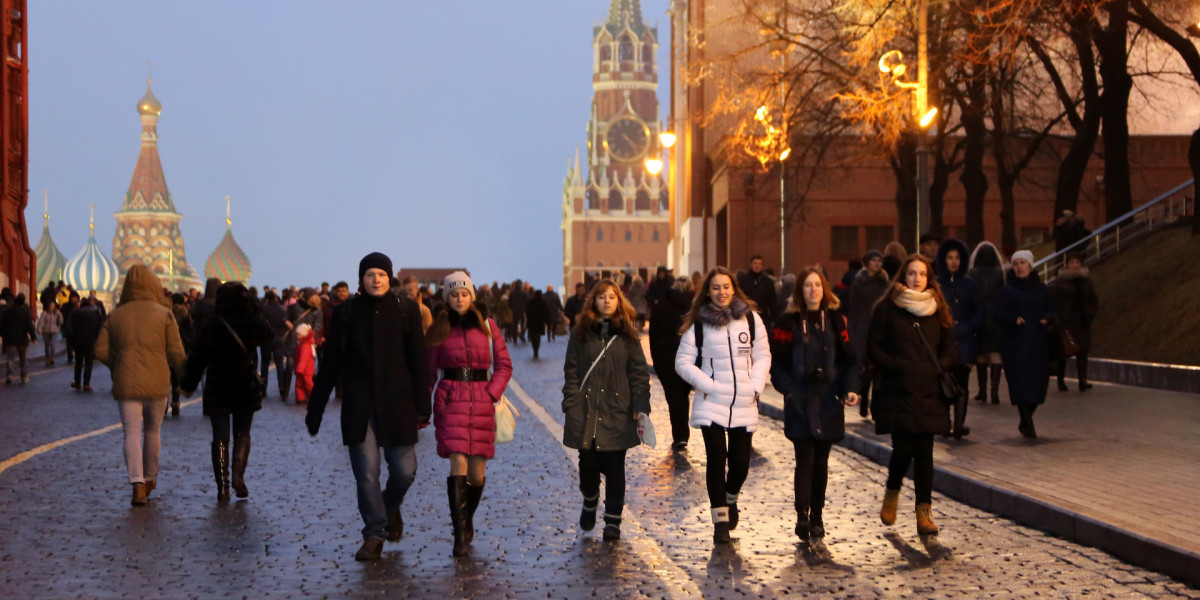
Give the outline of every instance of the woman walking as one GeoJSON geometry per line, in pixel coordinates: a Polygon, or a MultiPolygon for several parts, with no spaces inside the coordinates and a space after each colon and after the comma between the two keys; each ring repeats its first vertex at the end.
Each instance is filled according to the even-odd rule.
{"type": "MultiPolygon", "coordinates": [[[[1077,252],[1067,253],[1065,266],[1058,271],[1056,279],[1050,286],[1050,292],[1053,299],[1058,326],[1066,328],[1079,347],[1079,351],[1076,355],[1078,386],[1080,392],[1089,390],[1093,387],[1088,381],[1088,355],[1092,341],[1091,324],[1099,310],[1099,300],[1087,267],[1083,265],[1082,255],[1077,252]]],[[[1068,391],[1064,380],[1066,364],[1070,357],[1064,356],[1060,362],[1056,363],[1057,386],[1060,391],[1068,391]]]]}
{"type": "Polygon", "coordinates": [[[992,404],[999,404],[999,387],[1003,366],[1000,351],[1003,332],[1001,325],[994,320],[996,300],[1000,290],[1005,285],[1005,272],[1001,253],[992,243],[984,241],[977,246],[971,255],[968,273],[968,277],[977,284],[984,313],[984,320],[978,332],[977,375],[979,390],[974,399],[981,402],[987,402],[989,375],[991,380],[990,389],[992,404]]]}
{"type": "Polygon", "coordinates": [[[637,419],[650,413],[650,387],[648,370],[638,333],[634,328],[635,312],[616,284],[610,280],[600,280],[589,293],[569,339],[564,366],[563,409],[565,416],[563,445],[579,451],[580,490],[584,498],[579,524],[582,530],[589,531],[595,527],[602,474],[606,485],[603,539],[610,540],[620,539],[625,493],[625,461],[627,450],[641,444],[637,429],[637,419]]]}
{"type": "Polygon", "coordinates": [[[24,293],[19,293],[12,300],[11,306],[7,306],[0,316],[0,337],[6,360],[6,385],[11,383],[14,370],[14,362],[19,364],[18,373],[22,383],[28,383],[27,358],[28,344],[37,342],[37,336],[33,320],[24,293]]]}
{"type": "Polygon", "coordinates": [[[977,334],[987,317],[976,282],[967,276],[966,245],[958,239],[951,238],[944,241],[938,249],[936,274],[939,287],[954,319],[954,333],[959,356],[952,373],[962,391],[962,395],[954,400],[952,407],[954,414],[952,429],[952,437],[959,438],[969,435],[970,429],[964,424],[969,400],[967,394],[971,366],[977,362],[978,356],[977,334]]]}
{"type": "Polygon", "coordinates": [[[486,462],[495,455],[495,403],[499,401],[511,377],[512,365],[499,325],[483,316],[474,305],[475,291],[472,281],[465,272],[457,271],[445,277],[442,288],[445,304],[436,317],[427,339],[430,381],[436,381],[433,390],[433,417],[438,456],[450,459],[450,474],[446,480],[454,539],[453,556],[467,556],[474,533],[473,518],[481,499],[485,482],[486,462]]]}
{"type": "Polygon", "coordinates": [[[656,373],[663,387],[669,412],[673,442],[672,449],[677,452],[685,450],[690,437],[689,414],[689,395],[692,389],[675,371],[675,356],[679,346],[680,334],[684,316],[688,311],[696,295],[690,278],[680,276],[665,292],[663,298],[656,302],[651,310],[649,333],[650,351],[656,373]]]}
{"type": "Polygon", "coordinates": [[[774,387],[785,396],[785,435],[793,443],[796,461],[794,478],[795,506],[797,521],[795,532],[801,541],[825,537],[823,518],[828,477],[828,461],[832,445],[845,436],[844,405],[853,406],[858,403],[859,370],[845,319],[838,311],[840,301],[829,289],[825,275],[811,266],[798,272],[797,278],[801,283],[794,292],[790,308],[775,322],[771,337],[771,379],[774,387]]]}
{"type": "Polygon", "coordinates": [[[244,285],[238,282],[227,282],[218,289],[213,317],[205,321],[202,329],[198,331],[187,360],[186,370],[180,385],[185,396],[190,397],[204,376],[203,412],[210,420],[212,428],[211,457],[219,504],[230,500],[230,445],[232,429],[232,487],[238,498],[248,497],[248,489],[244,481],[251,444],[251,429],[254,413],[262,408],[262,389],[257,369],[258,349],[273,339],[273,331],[244,285]]]}
{"type": "Polygon", "coordinates": [[[1049,383],[1050,365],[1050,338],[1048,329],[1054,314],[1054,307],[1048,288],[1033,271],[1034,255],[1026,249],[1014,253],[1012,257],[1012,273],[997,297],[994,319],[1003,327],[1003,340],[1001,350],[1010,399],[1020,413],[1019,433],[1026,438],[1037,438],[1032,417],[1038,406],[1044,403],[1049,383]]]}
{"type": "Polygon", "coordinates": [[[533,358],[538,359],[542,336],[546,331],[549,320],[549,309],[544,299],[542,291],[538,289],[533,291],[526,306],[526,325],[528,336],[533,352],[533,358]]]}
{"type": "Polygon", "coordinates": [[[36,330],[41,335],[45,356],[45,366],[51,366],[55,364],[54,356],[55,350],[54,343],[63,324],[63,316],[56,303],[51,302],[46,304],[42,313],[38,317],[36,330]]]}
{"type": "Polygon", "coordinates": [[[867,350],[875,367],[872,412],[878,434],[892,434],[892,449],[884,498],[880,516],[885,525],[894,525],[903,479],[911,464],[914,472],[917,530],[920,535],[938,534],[938,529],[931,516],[931,502],[933,478],[933,440],[935,435],[950,434],[949,409],[939,397],[939,368],[949,370],[957,361],[951,312],[944,299],[932,274],[932,265],[921,254],[912,254],[904,260],[887,293],[876,306],[868,333],[867,350]]]}
{"type": "Polygon", "coordinates": [[[628,299],[635,312],[635,321],[634,325],[637,331],[641,332],[645,324],[649,312],[647,298],[647,287],[640,275],[634,275],[629,286],[628,299]]]}
{"type": "Polygon", "coordinates": [[[738,496],[748,474],[752,436],[758,424],[758,399],[767,382],[771,361],[767,332],[761,318],[755,314],[753,304],[740,289],[733,272],[723,267],[716,267],[707,275],[683,323],[675,367],[680,377],[696,390],[690,423],[701,430],[707,457],[706,483],[714,526],[714,543],[730,543],[730,530],[736,529],[739,519],[738,496]]]}
{"type": "Polygon", "coordinates": [[[170,372],[172,368],[182,371],[187,363],[175,320],[166,304],[160,281],[149,268],[141,264],[134,264],[127,273],[118,304],[101,327],[95,345],[95,358],[111,369],[113,396],[118,403],[124,436],[124,455],[129,482],[132,486],[131,505],[144,505],[149,495],[156,487],[160,446],[160,430],[167,406],[170,390],[170,372]]]}

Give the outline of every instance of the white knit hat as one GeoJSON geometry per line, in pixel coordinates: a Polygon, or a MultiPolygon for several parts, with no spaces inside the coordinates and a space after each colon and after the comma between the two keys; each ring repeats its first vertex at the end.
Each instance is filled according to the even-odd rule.
{"type": "Polygon", "coordinates": [[[1028,250],[1019,250],[1012,255],[1011,260],[1014,264],[1018,259],[1023,259],[1027,261],[1032,267],[1036,261],[1032,252],[1028,250]]]}
{"type": "Polygon", "coordinates": [[[476,292],[470,277],[465,271],[456,271],[444,277],[443,284],[443,296],[448,299],[450,292],[456,289],[465,288],[470,292],[472,300],[475,300],[476,292]]]}

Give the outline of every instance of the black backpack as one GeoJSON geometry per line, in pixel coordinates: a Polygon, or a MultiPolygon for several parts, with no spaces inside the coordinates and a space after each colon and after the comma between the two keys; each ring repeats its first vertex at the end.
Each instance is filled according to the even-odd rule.
{"type": "MultiPolygon", "coordinates": [[[[697,320],[694,324],[694,329],[695,345],[697,349],[697,357],[695,363],[697,367],[701,367],[702,361],[703,331],[702,324],[697,320]]],[[[747,317],[749,324],[749,337],[751,346],[753,345],[756,335],[756,320],[755,312],[751,310],[747,313],[747,317]]]]}

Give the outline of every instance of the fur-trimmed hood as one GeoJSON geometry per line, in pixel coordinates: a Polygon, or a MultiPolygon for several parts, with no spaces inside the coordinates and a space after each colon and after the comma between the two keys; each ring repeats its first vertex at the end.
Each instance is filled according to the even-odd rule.
{"type": "Polygon", "coordinates": [[[965,276],[968,271],[968,266],[969,256],[968,249],[965,243],[955,238],[951,238],[944,241],[939,248],[936,257],[935,269],[939,283],[944,283],[965,276]],[[960,261],[958,270],[953,273],[950,272],[946,262],[946,257],[951,250],[958,251],[960,261]]]}
{"type": "Polygon", "coordinates": [[[723,308],[719,308],[711,302],[707,303],[701,307],[698,316],[699,320],[704,324],[717,328],[722,328],[728,325],[731,321],[744,318],[751,310],[748,304],[741,299],[735,296],[727,307],[723,308]]]}

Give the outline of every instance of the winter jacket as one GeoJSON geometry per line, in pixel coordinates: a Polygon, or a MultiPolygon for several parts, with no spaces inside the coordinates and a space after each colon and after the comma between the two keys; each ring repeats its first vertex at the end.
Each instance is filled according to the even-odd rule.
{"type": "Polygon", "coordinates": [[[93,351],[102,326],[106,318],[96,306],[86,306],[82,305],[72,311],[70,333],[67,339],[75,351],[86,354],[93,351]]]}
{"type": "Polygon", "coordinates": [[[519,287],[514,287],[510,292],[508,300],[508,305],[512,312],[512,318],[515,322],[519,322],[524,318],[529,298],[525,291],[519,287]]]}
{"type": "Polygon", "coordinates": [[[550,291],[543,294],[543,300],[545,301],[548,311],[548,322],[551,327],[555,327],[562,320],[563,306],[562,301],[557,292],[550,291]]]}
{"type": "Polygon", "coordinates": [[[535,292],[530,298],[526,308],[526,329],[532,335],[544,335],[549,321],[549,310],[545,302],[543,297],[539,292],[535,292]]]}
{"type": "Polygon", "coordinates": [[[496,322],[488,320],[487,326],[493,334],[491,338],[474,311],[469,311],[463,316],[449,309],[450,333],[442,344],[427,348],[429,374],[426,379],[433,385],[433,417],[438,456],[447,458],[454,453],[493,458],[495,451],[495,413],[494,404],[501,397],[512,375],[512,365],[501,330],[496,322]],[[492,368],[492,353],[495,357],[495,366],[487,381],[451,381],[439,377],[443,370],[464,368],[486,370],[492,368]]]}
{"type": "Polygon", "coordinates": [[[692,293],[674,289],[668,289],[663,299],[656,303],[651,310],[649,326],[649,345],[656,375],[666,385],[677,383],[676,389],[686,386],[675,370],[674,363],[681,336],[679,332],[684,316],[689,310],[694,297],[692,293]]]}
{"type": "Polygon", "coordinates": [[[1092,344],[1092,336],[1091,325],[1098,312],[1099,300],[1086,266],[1075,271],[1064,268],[1059,270],[1056,278],[1049,287],[1054,304],[1058,325],[1066,327],[1083,353],[1088,353],[1092,344]]]}
{"type": "Polygon", "coordinates": [[[738,284],[744,294],[750,299],[755,302],[758,313],[769,324],[773,319],[776,298],[775,281],[765,272],[754,273],[750,272],[743,272],[738,274],[738,284]]]}
{"type": "Polygon", "coordinates": [[[642,346],[638,339],[632,339],[610,330],[608,321],[595,322],[586,336],[574,331],[569,338],[565,361],[562,409],[565,415],[563,445],[575,449],[591,449],[603,451],[630,449],[640,444],[634,413],[649,414],[651,409],[649,374],[642,346]]]}
{"type": "Polygon", "coordinates": [[[63,323],[63,317],[61,312],[55,312],[43,311],[39,316],[37,320],[37,324],[36,328],[38,332],[44,336],[48,334],[57,334],[63,323]]]}
{"type": "Polygon", "coordinates": [[[958,351],[958,364],[974,365],[977,360],[979,351],[977,337],[988,316],[980,295],[978,285],[967,276],[967,249],[965,243],[953,238],[944,241],[940,246],[936,258],[938,283],[944,298],[950,308],[955,324],[954,332],[958,351]],[[961,261],[959,268],[956,272],[951,273],[946,263],[946,256],[950,250],[957,250],[961,261]]]}
{"type": "Polygon", "coordinates": [[[792,441],[810,439],[833,442],[843,439],[845,432],[843,400],[849,392],[856,392],[859,387],[859,369],[847,328],[846,319],[836,311],[825,309],[819,311],[789,311],[776,320],[771,335],[771,381],[776,390],[784,395],[784,424],[786,437],[792,441]]]}
{"type": "Polygon", "coordinates": [[[994,317],[1003,330],[1003,340],[1000,348],[1011,402],[1015,405],[1037,405],[1045,401],[1050,376],[1050,333],[1041,320],[1051,321],[1054,316],[1054,307],[1049,290],[1036,273],[1022,279],[1011,275],[998,295],[994,317]],[[1017,325],[1018,316],[1024,320],[1024,324],[1017,325]]]}
{"type": "Polygon", "coordinates": [[[256,385],[258,348],[271,342],[273,335],[270,324],[259,314],[231,316],[224,318],[237,334],[245,348],[240,347],[223,323],[218,313],[207,320],[203,329],[198,331],[187,361],[186,372],[179,385],[188,394],[195,390],[204,375],[203,414],[208,415],[260,410],[262,406],[260,391],[256,385]]]}
{"type": "Polygon", "coordinates": [[[29,306],[23,302],[17,305],[14,300],[0,318],[0,336],[3,340],[3,348],[18,347],[27,347],[31,340],[36,340],[37,336],[29,306]]]}
{"type": "Polygon", "coordinates": [[[977,335],[978,352],[982,354],[999,353],[1003,332],[1002,328],[994,319],[995,304],[1000,290],[1005,285],[1005,272],[1003,268],[1000,254],[993,244],[985,241],[980,243],[972,253],[969,266],[968,277],[977,283],[980,293],[980,299],[986,315],[977,335]]]}
{"type": "Polygon", "coordinates": [[[635,280],[630,286],[628,299],[636,314],[643,317],[648,315],[649,311],[647,299],[647,288],[644,282],[640,280],[635,280]]]}
{"type": "MultiPolygon", "coordinates": [[[[308,324],[311,328],[311,334],[314,345],[319,344],[324,337],[323,324],[323,316],[320,309],[312,308],[298,302],[287,309],[287,320],[294,325],[286,337],[286,347],[293,352],[300,341],[297,337],[297,328],[302,324],[308,324]]],[[[415,301],[413,308],[417,308],[415,301]]]]}
{"type": "Polygon", "coordinates": [[[320,419],[335,385],[339,380],[343,380],[343,400],[341,412],[341,426],[344,445],[361,444],[365,439],[368,422],[374,417],[374,433],[379,446],[407,446],[416,444],[418,426],[429,419],[431,413],[429,387],[427,380],[427,358],[420,312],[414,300],[397,298],[389,292],[378,297],[362,294],[340,304],[335,310],[320,366],[308,405],[308,419],[320,419]]]}
{"type": "Polygon", "coordinates": [[[865,267],[857,273],[853,282],[848,296],[849,304],[847,315],[850,339],[854,347],[856,356],[862,361],[868,358],[866,353],[867,335],[872,315],[876,304],[888,289],[889,281],[887,274],[882,269],[873,276],[865,267]]]}
{"type": "Polygon", "coordinates": [[[564,314],[568,319],[573,328],[577,316],[582,312],[585,297],[581,297],[576,295],[573,295],[567,299],[564,309],[564,314]]]}
{"type": "Polygon", "coordinates": [[[883,434],[899,432],[923,434],[946,434],[950,432],[949,408],[939,397],[938,371],[912,324],[916,322],[943,369],[948,369],[957,362],[953,329],[942,325],[938,313],[920,318],[889,300],[882,300],[874,310],[868,333],[867,351],[874,366],[874,388],[871,405],[876,433],[883,434]]]}
{"type": "Polygon", "coordinates": [[[287,327],[287,309],[277,302],[267,302],[262,306],[261,311],[262,316],[267,320],[272,329],[274,336],[271,343],[268,347],[286,347],[286,340],[289,331],[287,327]]]}
{"type": "Polygon", "coordinates": [[[109,367],[112,373],[113,396],[115,400],[136,399],[156,399],[168,396],[171,391],[170,369],[183,373],[186,363],[186,357],[176,322],[163,296],[160,280],[145,265],[135,264],[127,273],[118,305],[101,327],[95,346],[95,358],[109,367]]]}
{"type": "Polygon", "coordinates": [[[755,336],[752,344],[750,333],[750,308],[736,296],[728,307],[721,310],[710,302],[700,309],[698,319],[703,329],[703,346],[700,350],[701,366],[697,366],[697,351],[695,327],[690,327],[682,333],[675,359],[675,369],[680,376],[696,390],[689,422],[695,428],[717,425],[727,428],[745,427],[750,433],[756,430],[758,421],[758,397],[767,384],[771,362],[768,333],[761,317],[754,316],[755,336]]]}

